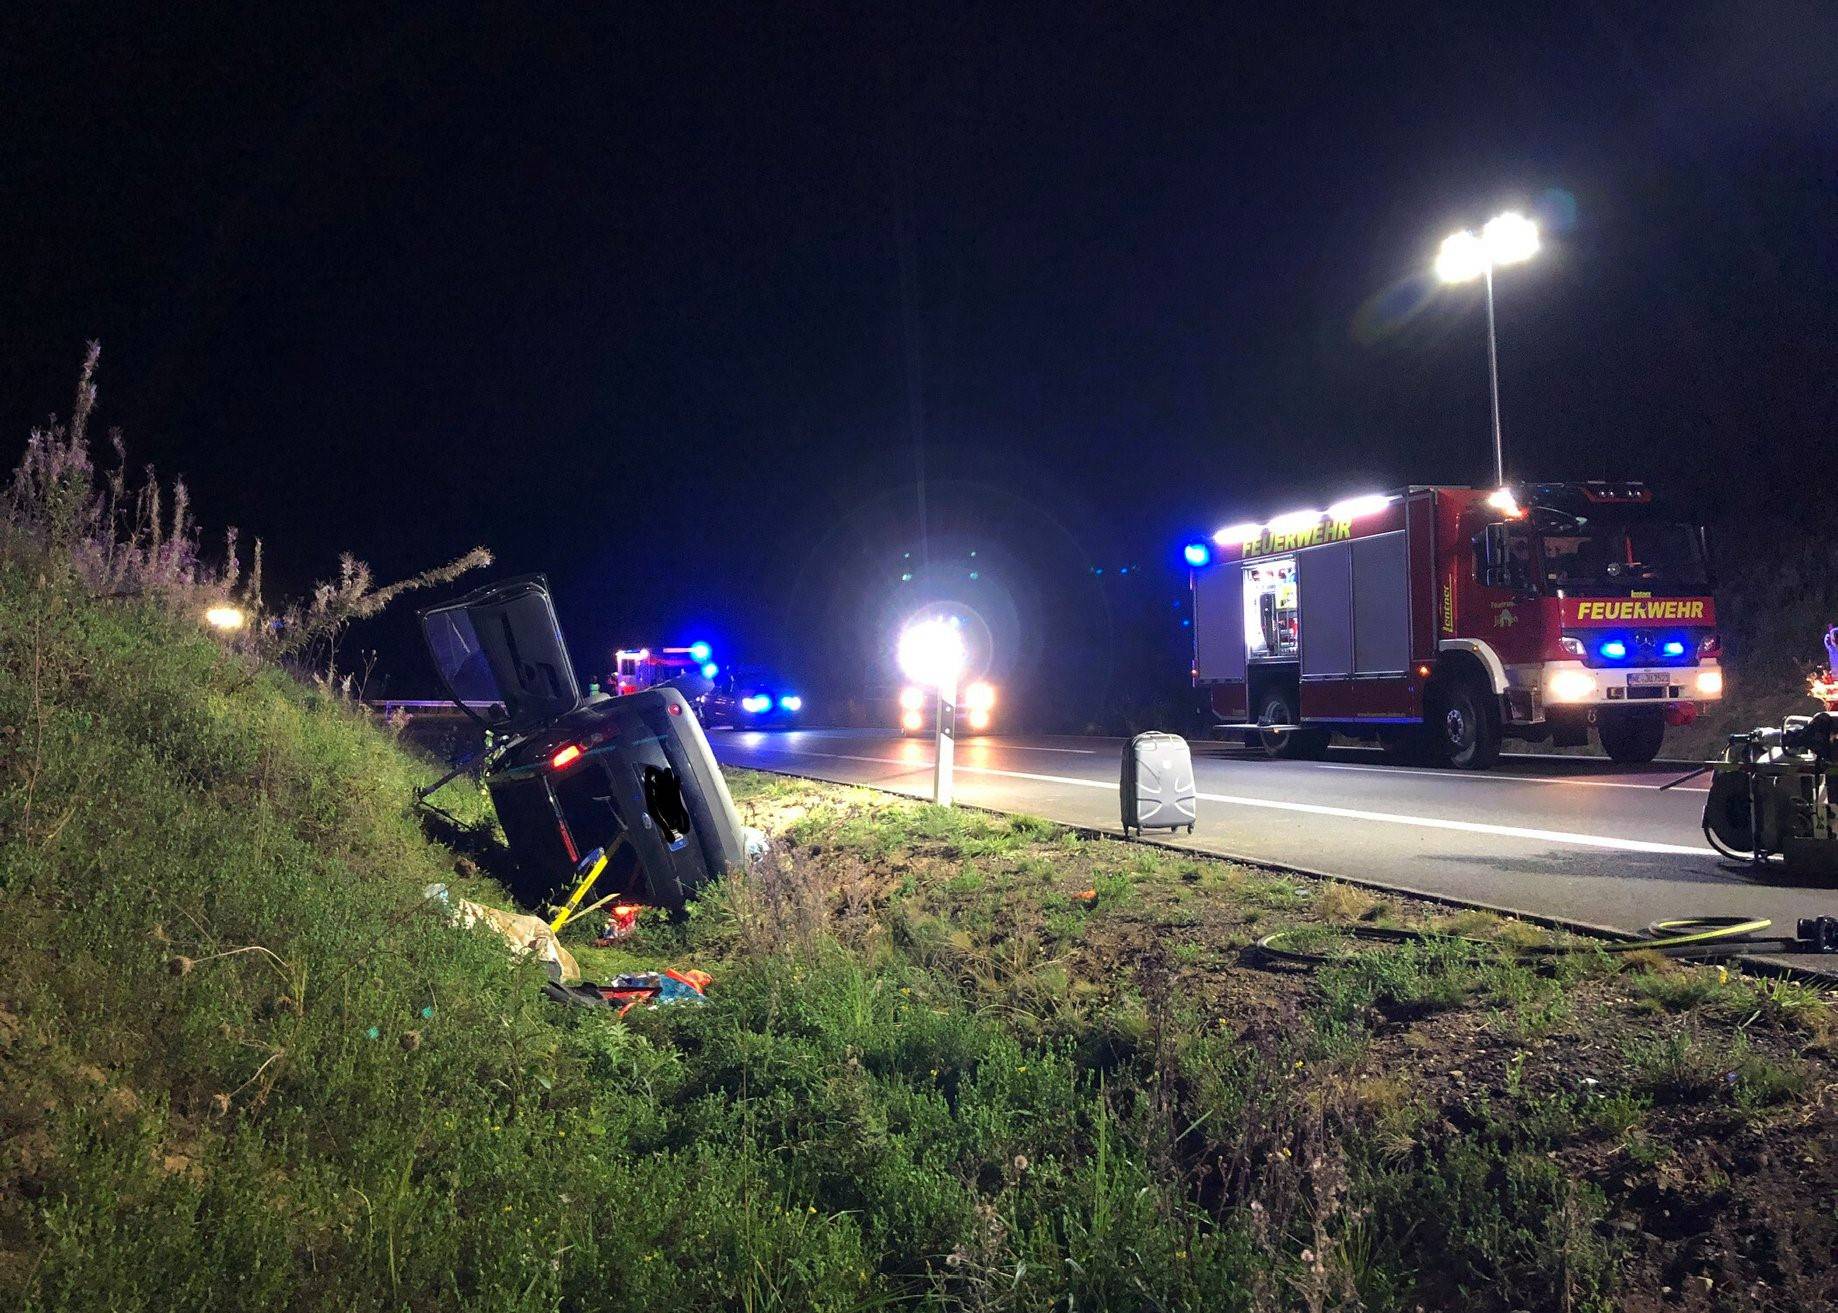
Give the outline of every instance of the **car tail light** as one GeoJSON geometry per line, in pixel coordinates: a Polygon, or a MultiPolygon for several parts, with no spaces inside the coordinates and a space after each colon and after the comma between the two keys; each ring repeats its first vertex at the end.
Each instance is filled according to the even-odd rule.
{"type": "Polygon", "coordinates": [[[552,755],[550,762],[552,768],[560,769],[565,767],[582,756],[582,750],[578,745],[570,744],[560,749],[552,755]]]}

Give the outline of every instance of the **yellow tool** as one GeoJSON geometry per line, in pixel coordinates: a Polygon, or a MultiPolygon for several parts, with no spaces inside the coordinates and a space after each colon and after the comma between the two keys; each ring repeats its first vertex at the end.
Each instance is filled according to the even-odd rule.
{"type": "Polygon", "coordinates": [[[607,866],[608,858],[604,849],[595,849],[584,858],[577,870],[585,870],[585,874],[578,883],[570,897],[550,923],[550,929],[557,932],[572,918],[581,902],[607,866]]]}

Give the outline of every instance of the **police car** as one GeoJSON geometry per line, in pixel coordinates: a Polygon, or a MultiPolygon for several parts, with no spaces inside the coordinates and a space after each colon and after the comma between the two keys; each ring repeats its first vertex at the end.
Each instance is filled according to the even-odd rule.
{"type": "Polygon", "coordinates": [[[799,725],[804,708],[803,698],[792,685],[763,671],[742,667],[716,675],[711,688],[698,700],[697,709],[705,727],[725,726],[737,729],[789,729],[799,725]]]}

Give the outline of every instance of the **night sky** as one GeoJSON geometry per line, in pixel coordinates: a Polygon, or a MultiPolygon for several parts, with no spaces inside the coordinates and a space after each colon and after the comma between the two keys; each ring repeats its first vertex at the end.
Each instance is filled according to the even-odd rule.
{"type": "MultiPolygon", "coordinates": [[[[86,338],[103,341],[102,422],[124,427],[133,458],[187,474],[203,519],[265,538],[275,594],[302,586],[350,549],[393,578],[484,542],[513,571],[548,572],[580,665],[601,668],[611,643],[701,636],[834,690],[884,680],[877,643],[909,551],[949,575],[977,549],[1007,607],[1011,676],[1111,700],[1165,639],[1179,680],[1179,544],[1222,523],[1406,482],[1482,482],[1490,469],[1484,327],[1478,288],[1435,289],[1426,274],[1439,239],[1510,204],[1544,221],[1546,251],[1499,279],[1502,391],[1509,471],[1544,478],[1644,476],[1728,519],[1778,493],[1828,508],[1838,484],[1838,10],[1828,4],[1580,6],[1100,7],[429,6],[422,8],[15,6],[1,31],[0,421],[10,456],[32,422],[65,409],[86,338]]],[[[426,679],[400,620],[373,633],[397,689],[426,679]]]]}

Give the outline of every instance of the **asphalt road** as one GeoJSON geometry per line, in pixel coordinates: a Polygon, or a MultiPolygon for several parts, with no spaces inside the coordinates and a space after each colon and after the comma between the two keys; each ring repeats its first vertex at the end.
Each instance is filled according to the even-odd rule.
{"type": "MultiPolygon", "coordinates": [[[[1838,891],[1776,884],[1720,859],[1704,842],[1699,823],[1706,785],[1703,778],[1664,792],[1659,787],[1681,773],[1677,766],[1626,767],[1588,758],[1510,756],[1493,771],[1475,772],[1385,765],[1372,752],[1342,748],[1322,762],[1277,762],[1238,746],[1195,743],[1199,817],[1195,835],[1171,834],[1180,846],[1578,924],[1636,933],[1657,919],[1692,916],[1762,916],[1790,935],[1798,917],[1838,914],[1838,891]]],[[[1120,739],[1001,737],[958,741],[956,793],[964,803],[1118,833],[1120,739]]],[[[933,744],[888,732],[886,731],[716,732],[711,739],[722,763],[930,796],[933,744]]],[[[1834,958],[1799,955],[1796,965],[1834,970],[1834,958]]]]}

